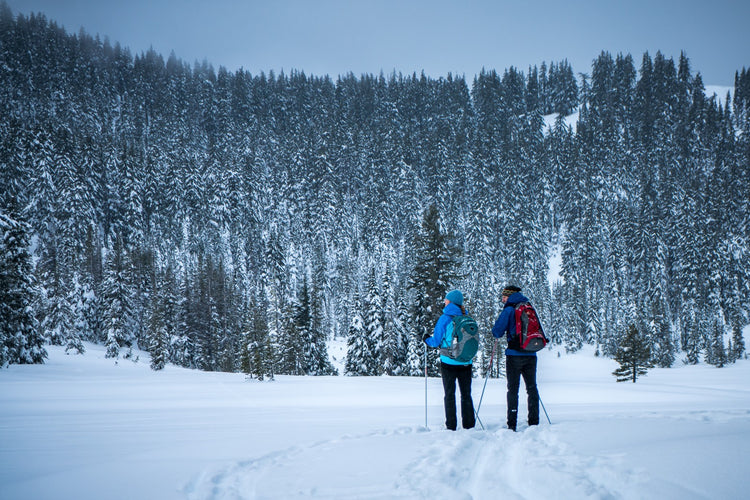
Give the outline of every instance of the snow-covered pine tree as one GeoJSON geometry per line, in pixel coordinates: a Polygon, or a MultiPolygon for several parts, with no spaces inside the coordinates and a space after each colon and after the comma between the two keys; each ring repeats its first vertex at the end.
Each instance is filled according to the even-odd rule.
{"type": "Polygon", "coordinates": [[[42,159],[40,166],[40,175],[35,187],[39,189],[32,202],[32,210],[39,210],[34,216],[43,218],[36,223],[40,224],[39,253],[36,271],[43,293],[40,325],[43,333],[52,345],[65,345],[67,350],[73,350],[80,353],[83,349],[79,333],[75,327],[73,304],[75,300],[73,264],[75,255],[70,234],[66,234],[65,227],[70,216],[68,204],[71,201],[62,198],[65,193],[60,188],[70,167],[69,163],[54,147],[51,141],[45,141],[45,151],[49,156],[42,159]]]}
{"type": "Polygon", "coordinates": [[[291,298],[289,303],[281,314],[282,321],[280,330],[273,345],[273,349],[276,356],[275,371],[276,373],[288,375],[303,375],[303,344],[304,340],[297,335],[298,330],[296,324],[300,306],[296,298],[291,298]]]}
{"type": "Polygon", "coordinates": [[[168,361],[169,351],[169,337],[167,331],[165,309],[164,303],[159,303],[152,309],[148,335],[150,341],[149,350],[151,357],[150,368],[156,371],[163,369],[168,361]]]}
{"type": "Polygon", "coordinates": [[[47,355],[44,345],[44,340],[39,330],[39,326],[33,314],[33,306],[37,292],[33,284],[32,263],[29,248],[31,228],[28,224],[13,217],[13,212],[7,213],[0,211],[0,368],[9,364],[28,364],[43,363],[47,355]]]}
{"type": "Polygon", "coordinates": [[[674,364],[675,358],[675,343],[673,338],[671,324],[669,320],[669,315],[665,312],[666,306],[664,299],[660,295],[654,296],[654,302],[650,303],[649,312],[652,319],[648,323],[649,329],[648,336],[651,340],[653,346],[652,351],[652,360],[656,366],[663,368],[669,368],[674,364]]]}
{"type": "MultiPolygon", "coordinates": [[[[82,339],[90,342],[99,343],[103,341],[102,329],[101,300],[99,291],[101,287],[101,282],[97,285],[94,281],[94,276],[89,270],[85,270],[77,274],[77,279],[74,281],[76,285],[74,289],[75,298],[74,309],[74,316],[76,320],[76,328],[80,333],[82,339]]],[[[99,280],[101,277],[101,273],[99,273],[99,280]]]]}
{"type": "Polygon", "coordinates": [[[740,359],[745,352],[746,348],[742,330],[739,325],[735,324],[732,330],[731,345],[731,349],[729,353],[729,361],[734,362],[740,359]]]}
{"type": "Polygon", "coordinates": [[[368,375],[378,375],[382,374],[383,366],[381,362],[384,339],[384,328],[383,305],[382,299],[376,275],[375,268],[371,267],[368,277],[367,284],[367,292],[365,300],[365,337],[367,340],[366,345],[369,351],[366,357],[368,365],[366,369],[368,375]]]}
{"type": "Polygon", "coordinates": [[[70,300],[73,296],[72,291],[61,287],[73,286],[65,280],[52,278],[52,274],[45,274],[54,281],[46,281],[44,300],[44,310],[41,322],[42,330],[48,338],[50,343],[54,345],[65,345],[67,350],[74,350],[78,353],[82,353],[82,346],[80,342],[80,338],[75,329],[75,324],[73,314],[73,307],[70,300]]]}
{"type": "Polygon", "coordinates": [[[380,358],[384,373],[388,375],[401,375],[406,373],[407,332],[404,323],[407,312],[406,304],[402,302],[402,293],[397,287],[393,288],[391,284],[391,277],[390,266],[388,266],[383,278],[384,313],[383,341],[380,348],[380,358]]]}
{"type": "MultiPolygon", "coordinates": [[[[431,334],[437,321],[442,313],[444,298],[448,287],[459,280],[458,272],[461,256],[451,233],[441,229],[440,217],[437,206],[433,204],[424,211],[421,231],[414,244],[415,248],[416,261],[409,280],[409,288],[413,293],[414,302],[412,312],[412,322],[416,329],[415,333],[420,342],[424,334],[431,334]]],[[[432,356],[428,356],[428,373],[437,374],[436,355],[433,349],[432,356]]]]}
{"type": "Polygon", "coordinates": [[[561,116],[565,116],[571,114],[578,104],[578,87],[572,67],[566,59],[556,64],[556,70],[553,74],[552,70],[554,63],[550,64],[550,73],[549,81],[552,110],[561,116]]]}
{"type": "Polygon", "coordinates": [[[724,342],[724,324],[722,318],[715,317],[709,318],[709,330],[707,333],[705,356],[705,362],[720,368],[725,366],[728,360],[727,351],[724,342]]]}
{"type": "Polygon", "coordinates": [[[308,288],[309,284],[300,249],[293,246],[287,250],[285,261],[286,273],[283,303],[286,304],[285,310],[281,311],[281,329],[276,339],[275,349],[278,356],[277,373],[296,375],[304,375],[306,368],[306,350],[311,340],[311,321],[310,300],[308,288]]]}
{"type": "Polygon", "coordinates": [[[524,96],[519,104],[508,109],[507,123],[511,137],[504,147],[504,170],[509,173],[503,180],[500,205],[503,229],[502,233],[503,241],[502,264],[507,281],[519,284],[534,304],[541,317],[545,317],[549,300],[548,263],[549,259],[548,250],[553,227],[550,212],[550,186],[551,176],[547,174],[543,145],[543,122],[536,86],[537,77],[532,73],[526,79],[521,72],[512,77],[510,71],[503,79],[503,87],[512,95],[524,96]]]}
{"type": "Polygon", "coordinates": [[[594,61],[590,83],[584,82],[584,103],[581,108],[579,126],[575,140],[576,150],[564,176],[560,176],[568,182],[568,206],[561,206],[564,224],[561,242],[562,272],[569,301],[566,306],[571,312],[567,326],[569,349],[575,350],[585,343],[606,345],[610,342],[604,336],[611,331],[606,311],[612,311],[610,303],[615,292],[610,286],[614,279],[611,263],[615,261],[613,235],[613,202],[622,191],[619,187],[622,175],[616,167],[625,163],[620,154],[624,148],[620,140],[619,109],[615,102],[616,90],[615,81],[617,65],[609,53],[604,52],[594,61]]]}
{"type": "Polygon", "coordinates": [[[475,110],[474,138],[472,155],[476,166],[467,173],[469,177],[467,185],[471,190],[463,208],[466,212],[466,230],[461,240],[466,257],[462,270],[466,277],[462,286],[467,297],[472,297],[471,313],[479,325],[484,337],[481,347],[481,360],[483,368],[488,364],[494,342],[490,332],[498,313],[500,289],[507,282],[505,270],[502,265],[500,249],[504,246],[502,230],[502,205],[497,194],[502,192],[506,178],[500,165],[503,147],[499,132],[502,115],[496,111],[503,106],[501,95],[501,83],[496,71],[482,71],[472,84],[472,98],[475,110]]]}
{"type": "Polygon", "coordinates": [[[69,302],[71,310],[71,315],[73,322],[72,328],[67,337],[66,348],[66,353],[72,353],[81,354],[85,352],[83,341],[84,334],[88,325],[84,322],[82,298],[87,291],[82,291],[79,281],[79,273],[75,272],[72,281],[71,289],[69,292],[69,302]]]}
{"type": "Polygon", "coordinates": [[[120,358],[120,351],[123,347],[128,349],[124,357],[129,359],[134,340],[132,330],[132,289],[128,280],[127,257],[124,252],[121,238],[117,236],[107,257],[104,282],[103,283],[103,311],[106,354],[106,358],[120,358]]]}
{"type": "Polygon", "coordinates": [[[176,290],[175,315],[174,324],[174,335],[171,340],[170,353],[170,361],[179,366],[190,368],[195,368],[193,337],[191,331],[191,316],[190,312],[192,305],[192,294],[189,282],[189,277],[186,272],[181,277],[176,290]]]}
{"type": "Polygon", "coordinates": [[[243,351],[241,355],[241,368],[243,372],[256,379],[261,381],[265,379],[274,380],[274,362],[271,350],[271,345],[267,317],[267,303],[264,298],[265,294],[261,287],[261,291],[255,294],[255,299],[246,314],[246,322],[243,340],[243,351]]]}
{"type": "Polygon", "coordinates": [[[355,292],[353,307],[347,340],[347,353],[345,363],[345,375],[354,376],[373,375],[370,371],[373,362],[369,359],[370,351],[364,321],[361,314],[362,304],[358,293],[355,292]]]}
{"type": "Polygon", "coordinates": [[[151,368],[155,370],[163,369],[167,362],[171,361],[171,348],[175,339],[176,326],[178,319],[178,292],[173,269],[171,262],[159,273],[156,279],[155,289],[151,295],[152,302],[148,336],[149,340],[149,351],[151,355],[151,368]]]}
{"type": "Polygon", "coordinates": [[[631,324],[620,344],[614,358],[621,366],[612,373],[617,377],[617,382],[630,381],[635,382],[639,376],[645,376],[649,368],[653,366],[651,362],[651,351],[646,338],[640,333],[635,325],[631,324]]]}
{"type": "Polygon", "coordinates": [[[323,328],[323,302],[319,288],[313,280],[312,286],[307,286],[308,280],[304,278],[302,296],[303,296],[302,305],[309,309],[309,323],[308,330],[309,334],[306,345],[304,345],[305,352],[304,356],[305,360],[305,373],[309,375],[333,375],[337,374],[335,369],[331,363],[328,356],[327,341],[327,336],[323,328]]]}

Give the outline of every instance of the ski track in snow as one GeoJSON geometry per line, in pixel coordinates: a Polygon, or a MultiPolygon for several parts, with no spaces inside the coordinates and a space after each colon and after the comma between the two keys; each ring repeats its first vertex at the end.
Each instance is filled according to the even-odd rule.
{"type": "Polygon", "coordinates": [[[428,498],[492,499],[497,498],[519,499],[534,498],[586,498],[605,499],[622,497],[627,488],[631,490],[636,474],[630,471],[619,471],[615,460],[609,457],[587,457],[574,454],[568,446],[558,440],[552,427],[529,427],[516,434],[504,428],[490,429],[484,432],[459,433],[443,441],[435,442],[419,466],[427,470],[434,470],[435,474],[422,475],[420,491],[428,498]]]}
{"type": "MultiPolygon", "coordinates": [[[[419,428],[403,428],[395,431],[371,433],[358,436],[347,436],[315,443],[308,446],[297,446],[264,455],[258,458],[233,464],[211,471],[206,471],[187,486],[183,492],[188,499],[248,499],[281,498],[324,498],[359,499],[414,498],[414,491],[400,492],[382,474],[383,464],[377,464],[376,472],[372,472],[368,456],[382,456],[381,448],[388,449],[392,440],[412,439],[426,432],[419,428]],[[320,463],[326,463],[331,474],[319,475],[320,463]]],[[[399,465],[404,466],[403,457],[394,457],[394,461],[384,466],[397,474],[399,465]]]]}
{"type": "MultiPolygon", "coordinates": [[[[728,410],[715,411],[707,410],[698,410],[683,412],[677,412],[669,415],[673,420],[695,421],[715,423],[726,423],[741,420],[750,420],[750,410],[733,410],[728,410]]],[[[643,412],[642,415],[645,418],[661,418],[665,416],[665,412],[643,412]]]]}
{"type": "Polygon", "coordinates": [[[638,482],[644,473],[623,468],[616,456],[583,456],[575,453],[557,438],[554,427],[544,426],[523,428],[517,434],[499,426],[487,430],[427,431],[423,428],[405,428],[356,436],[348,436],[278,451],[256,458],[205,471],[184,488],[184,495],[190,499],[245,499],[292,498],[368,499],[416,498],[433,499],[474,499],[578,498],[601,499],[632,498],[638,482]],[[410,440],[414,456],[395,456],[386,464],[372,464],[367,458],[387,456],[387,448],[404,449],[403,440],[410,440]],[[320,463],[330,464],[330,474],[320,475],[320,463]],[[397,440],[399,447],[389,445],[397,440]]]}

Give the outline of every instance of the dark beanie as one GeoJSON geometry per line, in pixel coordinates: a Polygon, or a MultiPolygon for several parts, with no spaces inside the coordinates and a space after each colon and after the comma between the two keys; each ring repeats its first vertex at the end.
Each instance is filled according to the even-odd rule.
{"type": "Polygon", "coordinates": [[[509,296],[516,292],[520,292],[521,290],[522,289],[514,285],[509,285],[504,288],[502,292],[502,296],[509,296]]]}

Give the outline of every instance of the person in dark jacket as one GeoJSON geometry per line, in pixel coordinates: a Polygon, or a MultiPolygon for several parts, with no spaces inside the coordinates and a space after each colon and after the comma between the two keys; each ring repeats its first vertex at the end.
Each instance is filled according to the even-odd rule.
{"type": "Polygon", "coordinates": [[[529,301],[518,286],[508,285],[502,292],[502,300],[504,307],[493,327],[492,333],[495,338],[500,338],[505,335],[508,340],[508,346],[505,352],[506,358],[507,400],[507,427],[516,432],[520,378],[523,377],[528,397],[528,425],[539,425],[539,396],[536,383],[536,376],[537,360],[536,353],[521,350],[520,342],[516,334],[515,313],[515,305],[529,301]]]}
{"type": "MultiPolygon", "coordinates": [[[[441,373],[444,390],[444,402],[446,421],[446,427],[451,430],[456,430],[457,426],[456,397],[455,397],[457,380],[461,396],[461,415],[463,428],[467,429],[475,427],[475,416],[473,402],[471,395],[472,371],[472,362],[460,362],[445,355],[441,354],[441,373]]],[[[450,345],[453,332],[453,317],[467,313],[463,305],[463,294],[458,290],[453,290],[447,294],[444,300],[445,307],[441,316],[436,324],[432,335],[426,334],[423,339],[428,346],[436,348],[443,347],[450,345]]]]}

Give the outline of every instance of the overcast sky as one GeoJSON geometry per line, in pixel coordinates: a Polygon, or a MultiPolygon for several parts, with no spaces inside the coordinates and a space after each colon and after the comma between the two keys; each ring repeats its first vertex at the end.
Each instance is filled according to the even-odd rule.
{"type": "Polygon", "coordinates": [[[750,66],[750,0],[564,0],[244,0],[5,0],[15,15],[41,12],[75,34],[82,26],[86,32],[117,42],[138,54],[152,47],[167,58],[172,51],[187,63],[206,60],[217,69],[222,66],[233,72],[241,67],[253,73],[299,69],[309,75],[378,74],[424,72],[429,76],[465,75],[468,81],[483,68],[502,71],[512,65],[526,72],[530,66],[567,59],[576,73],[591,71],[591,63],[602,50],[633,55],[638,68],[646,51],[653,57],[658,50],[677,61],[682,50],[688,55],[693,73],[700,71],[706,84],[733,86],[735,71],[750,66]]]}

